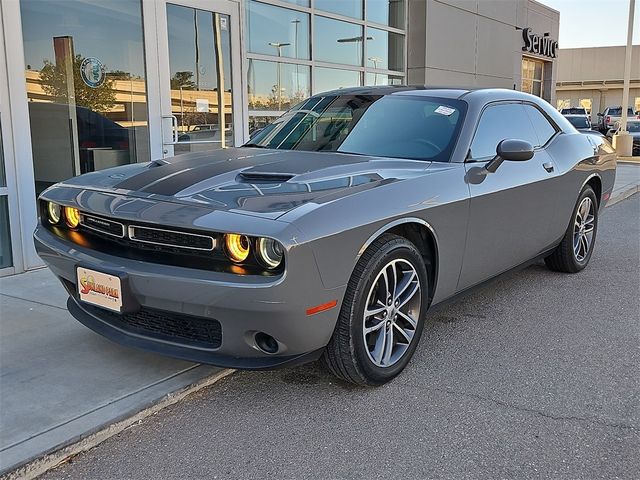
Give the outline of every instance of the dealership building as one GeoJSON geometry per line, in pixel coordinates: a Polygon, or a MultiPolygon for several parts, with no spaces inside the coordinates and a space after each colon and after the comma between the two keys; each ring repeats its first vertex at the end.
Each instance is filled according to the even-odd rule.
{"type": "MultiPolygon", "coordinates": [[[[557,84],[557,108],[584,107],[590,112],[601,113],[606,108],[612,106],[622,106],[624,71],[626,46],[564,49],[558,53],[557,84]]],[[[630,77],[629,106],[636,111],[640,111],[640,45],[633,45],[632,50],[632,56],[630,77]]],[[[591,118],[594,123],[596,118],[591,118]]]]}
{"type": "Polygon", "coordinates": [[[36,196],[45,188],[67,178],[106,167],[243,144],[255,130],[311,94],[348,86],[418,84],[471,87],[499,87],[527,91],[556,104],[559,12],[531,0],[53,0],[1,0],[0,9],[0,277],[43,265],[35,252],[31,236],[37,221],[36,196]]]}

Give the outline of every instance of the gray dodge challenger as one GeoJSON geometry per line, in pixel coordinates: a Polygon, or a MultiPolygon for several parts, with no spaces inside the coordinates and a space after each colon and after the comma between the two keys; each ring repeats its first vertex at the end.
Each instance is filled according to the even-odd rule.
{"type": "Polygon", "coordinates": [[[89,173],[49,187],[39,198],[40,220],[34,235],[37,251],[69,292],[68,309],[81,323],[116,342],[179,358],[233,368],[260,369],[294,365],[322,358],[332,373],[349,382],[366,385],[384,384],[402,371],[414,353],[431,308],[506,271],[542,258],[553,271],[575,273],[586,267],[593,252],[599,217],[613,189],[616,169],[615,153],[602,137],[581,134],[549,104],[534,96],[511,90],[398,87],[363,87],[323,93],[309,98],[254,135],[244,147],[191,154],[89,173]]]}

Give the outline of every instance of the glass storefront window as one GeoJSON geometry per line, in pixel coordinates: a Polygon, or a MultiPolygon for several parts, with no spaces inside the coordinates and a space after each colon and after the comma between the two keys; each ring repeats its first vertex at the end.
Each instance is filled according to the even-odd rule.
{"type": "Polygon", "coordinates": [[[367,19],[368,21],[396,28],[403,29],[405,28],[405,22],[404,18],[405,4],[404,0],[366,0],[367,4],[367,19]]]}
{"type": "Polygon", "coordinates": [[[525,57],[522,58],[522,78],[521,91],[542,97],[543,95],[543,80],[544,62],[525,57]]]}
{"type": "Polygon", "coordinates": [[[309,24],[309,15],[304,13],[284,8],[269,5],[254,1],[248,2],[247,27],[248,51],[255,53],[301,59],[310,59],[309,24]]]}
{"type": "Polygon", "coordinates": [[[54,183],[82,173],[132,162],[149,160],[148,116],[141,5],[140,1],[123,0],[70,2],[65,0],[22,0],[20,4],[26,69],[25,75],[28,98],[35,180],[37,193],[54,183]]]}
{"type": "Polygon", "coordinates": [[[310,5],[310,0],[281,0],[281,1],[292,4],[304,7],[309,7],[310,5]]]}
{"type": "Polygon", "coordinates": [[[365,78],[366,82],[365,85],[369,86],[392,85],[403,85],[404,81],[404,77],[377,73],[373,72],[367,72],[365,78]]]}
{"type": "Polygon", "coordinates": [[[3,194],[0,198],[0,269],[13,266],[12,257],[11,242],[9,226],[8,207],[7,196],[3,194]]]}
{"type": "Polygon", "coordinates": [[[287,110],[309,96],[310,86],[310,67],[307,66],[249,59],[248,74],[248,84],[249,110],[261,110],[282,111],[287,110]]]}
{"type": "Polygon", "coordinates": [[[345,70],[317,67],[314,70],[314,94],[341,88],[357,86],[361,86],[361,72],[345,70]]]}
{"type": "Polygon", "coordinates": [[[4,150],[2,137],[2,133],[1,124],[0,125],[0,188],[6,187],[5,161],[4,160],[4,150]]]}
{"type": "Polygon", "coordinates": [[[178,124],[178,144],[174,145],[174,153],[178,154],[220,148],[224,145],[233,146],[233,115],[231,66],[230,23],[229,16],[189,7],[167,4],[167,19],[172,113],[176,116],[178,124]],[[218,62],[216,55],[216,43],[218,38],[222,62],[218,62]],[[220,110],[224,110],[224,122],[220,117],[220,110]],[[224,127],[224,137],[220,134],[224,127]]]}
{"type": "Polygon", "coordinates": [[[314,5],[315,9],[333,13],[358,19],[363,19],[363,11],[362,0],[315,0],[314,5]]]}
{"type": "Polygon", "coordinates": [[[318,16],[315,17],[315,36],[314,40],[315,44],[322,47],[314,49],[314,55],[316,61],[362,66],[362,55],[363,27],[359,25],[318,16]]]}
{"type": "Polygon", "coordinates": [[[579,106],[584,107],[588,114],[591,114],[592,102],[591,98],[586,98],[584,99],[580,99],[579,102],[579,106]]]}
{"type": "Polygon", "coordinates": [[[367,67],[376,69],[395,70],[402,71],[404,68],[404,36],[396,33],[393,33],[378,29],[367,28],[367,67]]]}
{"type": "Polygon", "coordinates": [[[0,123],[0,269],[10,267],[13,265],[12,257],[10,231],[10,225],[8,213],[8,208],[7,195],[3,193],[6,191],[6,179],[4,165],[4,150],[2,138],[2,129],[0,123]]]}
{"type": "Polygon", "coordinates": [[[294,106],[310,95],[310,66],[299,65],[249,59],[248,71],[249,125],[249,133],[252,134],[280,116],[280,114],[294,106]]]}

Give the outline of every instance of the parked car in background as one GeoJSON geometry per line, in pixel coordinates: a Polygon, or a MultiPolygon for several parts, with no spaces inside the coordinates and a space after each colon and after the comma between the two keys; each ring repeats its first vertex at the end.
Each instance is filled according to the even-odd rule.
{"type": "Polygon", "coordinates": [[[584,107],[567,107],[569,108],[564,108],[560,109],[560,113],[564,116],[571,115],[581,115],[587,117],[588,121],[591,122],[591,116],[584,107]]]}
{"type": "MultiPolygon", "coordinates": [[[[640,119],[633,119],[627,121],[627,131],[633,138],[632,156],[633,155],[635,156],[640,155],[640,119]]],[[[607,134],[608,139],[612,139],[615,134],[619,133],[621,126],[621,122],[617,122],[614,128],[610,129],[607,134]]]]}
{"type": "Polygon", "coordinates": [[[567,108],[562,108],[559,112],[563,115],[581,115],[588,116],[588,114],[585,108],[581,107],[569,107],[567,108]]]}
{"type": "Polygon", "coordinates": [[[77,320],[116,342],[188,360],[235,368],[261,369],[300,364],[320,358],[337,377],[356,384],[381,385],[398,375],[411,359],[427,321],[428,309],[515,267],[543,258],[551,270],[575,274],[586,267],[594,249],[599,218],[614,188],[616,154],[601,137],[579,134],[558,111],[536,96],[513,90],[397,87],[358,87],[317,94],[265,127],[244,146],[196,153],[90,173],[52,186],[39,197],[40,219],[34,235],[37,252],[69,292],[68,309],[77,320]]]}
{"type": "Polygon", "coordinates": [[[591,123],[586,115],[582,114],[562,114],[577,130],[582,131],[587,130],[592,131],[591,123]]]}
{"type": "MultiPolygon", "coordinates": [[[[613,106],[605,108],[604,112],[597,114],[598,118],[597,124],[599,129],[601,133],[605,134],[611,129],[615,127],[615,123],[621,119],[622,115],[622,107],[618,106],[613,106]]],[[[632,107],[628,107],[628,118],[636,117],[632,107]]]]}
{"type": "MultiPolygon", "coordinates": [[[[212,141],[221,140],[219,132],[219,124],[202,124],[193,126],[190,130],[180,133],[178,137],[178,142],[197,141],[212,141]]],[[[225,138],[228,143],[232,140],[232,129],[230,124],[225,125],[225,138]]]]}

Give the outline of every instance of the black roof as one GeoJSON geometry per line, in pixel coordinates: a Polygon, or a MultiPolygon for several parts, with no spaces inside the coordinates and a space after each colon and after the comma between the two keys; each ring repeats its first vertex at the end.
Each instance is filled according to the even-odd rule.
{"type": "Polygon", "coordinates": [[[475,99],[489,101],[501,98],[510,99],[534,99],[538,102],[539,98],[526,93],[515,90],[500,88],[474,88],[438,86],[364,86],[362,87],[349,87],[320,93],[313,96],[324,95],[404,95],[402,94],[433,96],[444,98],[460,99],[468,96],[475,99]]]}

